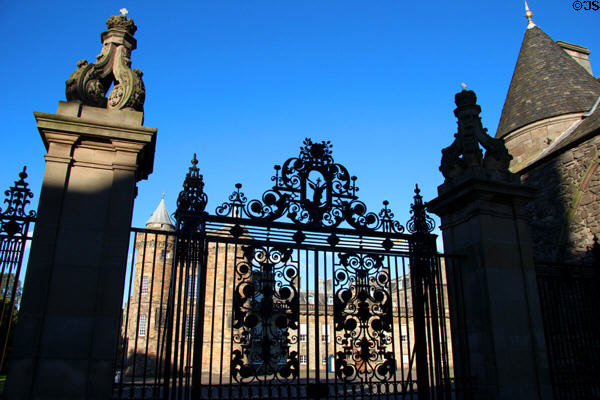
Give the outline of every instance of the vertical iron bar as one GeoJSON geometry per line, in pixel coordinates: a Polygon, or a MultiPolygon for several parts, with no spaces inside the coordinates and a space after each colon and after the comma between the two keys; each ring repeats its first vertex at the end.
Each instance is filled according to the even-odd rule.
{"type": "Polygon", "coordinates": [[[223,367],[225,351],[224,341],[226,332],[225,323],[225,315],[226,303],[227,299],[226,297],[228,280],[227,282],[228,275],[227,273],[229,266],[229,261],[228,256],[229,244],[225,242],[224,266],[223,289],[223,295],[221,311],[221,335],[220,356],[219,379],[219,398],[222,398],[223,374],[223,367]]]}
{"type": "MultiPolygon", "coordinates": [[[[410,385],[411,393],[414,389],[413,381],[414,381],[412,372],[413,370],[413,358],[411,350],[415,345],[411,346],[411,342],[410,327],[412,321],[409,321],[409,306],[412,313],[412,317],[414,320],[414,308],[412,300],[412,292],[411,295],[411,300],[409,303],[408,297],[408,293],[406,273],[406,259],[403,257],[402,262],[404,297],[404,310],[406,326],[407,340],[407,349],[409,361],[408,368],[408,374],[407,378],[410,385]]],[[[409,265],[409,272],[412,277],[413,271],[413,267],[409,265]]],[[[413,325],[413,335],[414,333],[414,322],[413,325]]],[[[412,290],[412,283],[411,285],[411,292],[412,290]]],[[[409,279],[409,284],[411,281],[409,279]]]]}
{"type": "Polygon", "coordinates": [[[212,381],[213,361],[214,353],[213,355],[214,343],[215,317],[216,299],[216,293],[217,285],[216,287],[217,277],[218,264],[219,248],[219,241],[214,241],[215,248],[213,276],[213,291],[212,302],[211,329],[209,346],[210,346],[209,373],[209,379],[208,383],[209,387],[209,399],[212,398],[212,381]]]}
{"type": "MultiPolygon", "coordinates": [[[[152,308],[152,301],[154,282],[154,278],[156,259],[156,253],[158,245],[158,234],[154,232],[154,248],[152,260],[152,267],[150,279],[150,290],[149,294],[148,315],[146,327],[146,340],[144,354],[144,364],[142,382],[142,397],[145,398],[146,386],[146,379],[148,356],[148,351],[150,339],[150,329],[152,326],[151,322],[152,308]]],[[[142,278],[142,286],[143,284],[143,276],[142,278]]],[[[141,292],[141,286],[140,289],[141,292]]]]}
{"type": "MultiPolygon", "coordinates": [[[[125,365],[126,354],[128,350],[128,339],[129,315],[131,299],[132,285],[134,278],[136,253],[136,247],[138,234],[137,231],[134,235],[133,251],[132,254],[130,270],[130,278],[128,288],[128,292],[126,297],[127,303],[125,318],[125,322],[124,335],[123,347],[122,351],[121,372],[119,378],[118,398],[120,399],[122,395],[123,387],[123,376],[125,365]]],[[[122,329],[122,322],[121,327],[122,329]]]]}
{"type": "MultiPolygon", "coordinates": [[[[230,340],[229,363],[229,392],[231,397],[233,397],[233,378],[232,361],[233,353],[234,331],[234,326],[235,310],[231,309],[230,330],[230,340]]],[[[236,242],[234,245],[234,256],[232,272],[232,286],[231,295],[232,305],[234,305],[236,283],[237,263],[238,245],[236,242]]],[[[241,396],[241,389],[235,389],[240,391],[241,396]]]]}
{"type": "Polygon", "coordinates": [[[182,271],[185,267],[185,264],[190,254],[190,248],[192,245],[190,238],[183,237],[178,239],[180,248],[184,249],[176,264],[173,283],[174,287],[174,300],[173,304],[174,310],[174,316],[173,316],[175,324],[174,329],[175,333],[173,339],[174,346],[172,354],[173,375],[171,391],[171,399],[179,399],[179,391],[180,385],[178,379],[181,371],[178,371],[179,365],[179,352],[180,342],[181,312],[182,271]]]}
{"type": "Polygon", "coordinates": [[[201,382],[203,355],[205,306],[206,292],[207,263],[208,243],[206,239],[205,232],[206,227],[203,221],[198,234],[198,241],[201,245],[201,251],[198,258],[200,261],[197,286],[198,290],[198,298],[197,302],[198,306],[196,310],[196,330],[195,335],[193,365],[200,367],[193,369],[192,386],[192,398],[200,398],[202,389],[201,382]]]}
{"type": "Polygon", "coordinates": [[[320,367],[319,363],[320,351],[319,335],[318,334],[320,326],[319,325],[319,270],[318,251],[314,249],[314,275],[315,293],[314,297],[315,305],[315,313],[314,317],[315,323],[315,379],[317,384],[321,383],[320,382],[320,367]]]}
{"type": "MultiPolygon", "coordinates": [[[[394,309],[393,302],[392,271],[390,255],[386,255],[388,274],[389,278],[387,283],[388,289],[388,293],[390,303],[391,323],[390,329],[391,329],[392,358],[394,362],[393,369],[393,381],[396,382],[397,381],[396,354],[396,338],[394,334],[394,309]]],[[[389,400],[390,396],[389,386],[386,385],[387,390],[386,391],[387,396],[385,397],[389,400]]],[[[398,331],[401,338],[401,327],[399,324],[398,331]]],[[[395,260],[395,257],[392,258],[395,260]]]]}
{"type": "MultiPolygon", "coordinates": [[[[136,329],[134,333],[135,334],[134,349],[132,365],[131,386],[129,397],[133,399],[133,389],[135,386],[135,370],[136,365],[137,349],[139,333],[139,327],[141,315],[140,316],[141,304],[141,288],[144,274],[145,260],[146,254],[147,232],[144,232],[144,248],[142,254],[142,262],[140,274],[140,283],[138,286],[138,305],[136,314],[137,318],[136,329]]],[[[148,321],[146,321],[146,329],[148,325],[148,321]]]]}
{"type": "MultiPolygon", "coordinates": [[[[331,331],[329,323],[329,298],[327,278],[327,256],[328,252],[323,252],[323,280],[325,283],[324,291],[325,303],[325,333],[327,340],[325,343],[325,349],[324,353],[325,361],[325,380],[327,383],[327,391],[329,395],[329,343],[331,340],[331,331]]],[[[323,364],[323,361],[320,363],[323,364]]]]}
{"type": "MultiPolygon", "coordinates": [[[[172,238],[170,234],[165,234],[165,252],[161,255],[162,261],[162,272],[160,290],[159,312],[158,316],[157,333],[156,366],[155,382],[154,385],[155,398],[160,397],[160,393],[156,393],[159,391],[160,378],[163,372],[162,357],[163,346],[162,342],[166,334],[165,329],[163,329],[163,323],[166,328],[166,310],[163,309],[164,294],[165,286],[165,280],[167,265],[167,258],[169,242],[172,238]]],[[[173,250],[171,259],[174,260],[174,255],[175,249],[173,250]]],[[[173,265],[171,263],[171,269],[173,269],[173,265]]]]}
{"type": "Polygon", "coordinates": [[[419,400],[424,400],[429,398],[429,381],[428,370],[427,341],[426,324],[424,310],[425,306],[424,297],[423,277],[425,267],[421,259],[422,241],[419,234],[415,234],[410,243],[411,263],[411,281],[413,300],[413,318],[417,367],[417,380],[418,396],[419,400]]]}
{"type": "Polygon", "coordinates": [[[297,272],[297,278],[296,278],[298,298],[298,338],[296,346],[297,349],[298,365],[297,369],[298,375],[296,378],[296,399],[299,400],[300,398],[301,367],[300,363],[301,347],[301,335],[302,317],[301,319],[302,311],[301,278],[302,277],[301,270],[301,258],[300,249],[296,248],[297,272]]]}

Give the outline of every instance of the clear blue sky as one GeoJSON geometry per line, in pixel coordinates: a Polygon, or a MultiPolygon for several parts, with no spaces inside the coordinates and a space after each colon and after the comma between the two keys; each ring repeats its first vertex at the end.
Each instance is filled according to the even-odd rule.
{"type": "MultiPolygon", "coordinates": [[[[115,1],[0,1],[0,24],[3,84],[0,159],[0,188],[10,185],[23,164],[27,164],[36,206],[44,168],[44,149],[31,111],[55,112],[58,101],[65,99],[64,83],[81,58],[93,62],[101,47],[99,38],[107,18],[125,6],[138,27],[138,49],[132,53],[132,66],[143,71],[146,88],[145,125],[159,129],[154,172],[147,181],[140,181],[132,225],[143,226],[165,191],[169,212],[175,211],[176,199],[193,153],[197,152],[209,199],[209,211],[226,199],[236,182],[241,182],[248,197],[257,197],[271,185],[272,166],[298,154],[303,138],[333,141],[333,157],[358,177],[361,198],[376,212],[387,198],[400,221],[406,221],[414,183],[419,182],[426,200],[434,197],[443,178],[438,169],[442,148],[450,144],[456,127],[453,98],[463,81],[477,93],[484,123],[494,135],[526,26],[522,2],[418,1],[199,1],[182,3],[115,1]]],[[[596,76],[600,70],[600,11],[573,11],[572,1],[530,1],[535,23],[555,40],[564,40],[589,47],[596,76]]]]}

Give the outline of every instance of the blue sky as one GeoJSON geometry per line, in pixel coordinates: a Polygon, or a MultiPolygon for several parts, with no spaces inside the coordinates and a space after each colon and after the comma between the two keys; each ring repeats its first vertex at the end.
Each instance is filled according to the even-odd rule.
{"type": "MultiPolygon", "coordinates": [[[[132,53],[132,66],[143,71],[146,88],[145,125],[159,129],[154,172],[147,181],[140,181],[132,225],[143,226],[165,191],[168,210],[174,213],[176,199],[193,153],[197,152],[209,199],[209,212],[226,199],[238,181],[249,198],[259,197],[271,184],[272,166],[296,155],[304,138],[333,141],[333,157],[358,177],[359,194],[372,211],[380,210],[382,200],[387,199],[401,222],[406,222],[414,184],[419,182],[426,200],[433,198],[443,179],[438,169],[442,148],[449,145],[456,128],[453,99],[463,81],[477,93],[484,123],[494,135],[527,23],[521,1],[504,2],[298,1],[235,1],[172,3],[149,1],[52,2],[0,0],[0,50],[2,55],[3,95],[0,99],[3,121],[0,151],[0,188],[11,185],[22,165],[27,164],[36,206],[44,169],[44,149],[31,111],[55,112],[58,101],[65,99],[64,83],[81,58],[93,62],[101,47],[99,38],[107,18],[125,6],[138,27],[138,49],[132,53]]],[[[600,11],[574,11],[570,1],[531,1],[534,22],[553,38],[586,46],[592,50],[591,60],[596,76],[600,70],[595,51],[600,52],[600,11]]]]}

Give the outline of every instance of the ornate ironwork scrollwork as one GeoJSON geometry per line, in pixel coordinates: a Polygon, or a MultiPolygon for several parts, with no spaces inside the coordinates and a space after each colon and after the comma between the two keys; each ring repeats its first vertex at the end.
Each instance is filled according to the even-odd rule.
{"type": "Polygon", "coordinates": [[[366,205],[357,197],[356,177],[351,175],[343,165],[334,162],[331,149],[330,141],[317,143],[306,137],[298,157],[287,159],[283,166],[275,165],[275,175],[270,179],[275,183],[273,187],[263,193],[262,198],[248,201],[239,190],[240,184],[236,185],[237,190],[230,196],[229,201],[216,208],[217,215],[231,215],[235,211],[240,211],[239,217],[244,215],[253,219],[260,219],[270,221],[285,217],[297,224],[321,227],[336,227],[345,222],[357,229],[372,231],[382,229],[400,233],[404,231],[404,227],[397,221],[392,221],[393,213],[385,207],[380,213],[368,212],[366,205]]]}
{"type": "Polygon", "coordinates": [[[15,181],[14,185],[5,191],[5,198],[4,203],[8,204],[4,212],[0,207],[0,215],[1,227],[0,232],[8,234],[10,236],[22,236],[26,234],[25,229],[26,225],[36,218],[36,213],[33,209],[28,212],[25,210],[26,206],[31,203],[29,199],[33,198],[33,194],[29,187],[29,184],[24,180],[27,178],[26,167],[23,167],[23,169],[19,174],[19,180],[15,181]]]}
{"type": "Polygon", "coordinates": [[[298,355],[296,351],[290,351],[292,344],[297,343],[298,320],[299,310],[299,295],[297,289],[298,265],[291,260],[292,249],[276,247],[265,247],[243,246],[244,258],[236,264],[233,303],[233,333],[234,350],[232,354],[232,375],[237,383],[246,383],[266,379],[261,377],[273,376],[280,381],[287,381],[298,377],[299,370],[298,355]]]}
{"type": "Polygon", "coordinates": [[[334,320],[336,333],[335,339],[341,350],[337,352],[335,366],[337,376],[346,381],[362,380],[367,381],[386,381],[392,378],[395,366],[391,340],[392,334],[392,304],[389,273],[383,264],[384,256],[371,254],[339,253],[340,265],[335,272],[334,320]]]}
{"type": "Polygon", "coordinates": [[[242,211],[241,211],[247,202],[247,198],[243,192],[241,192],[242,184],[238,183],[235,186],[236,190],[229,196],[229,202],[225,202],[221,205],[216,208],[216,214],[218,215],[225,216],[229,215],[238,217],[241,216],[242,211]]]}
{"type": "Polygon", "coordinates": [[[189,171],[186,175],[183,185],[183,189],[179,194],[177,201],[177,208],[175,214],[175,218],[180,229],[186,230],[188,229],[195,230],[198,226],[198,218],[205,214],[205,208],[208,200],[204,188],[203,176],[199,173],[198,162],[195,153],[189,171]]]}
{"type": "Polygon", "coordinates": [[[427,214],[426,207],[420,194],[420,190],[417,184],[414,191],[415,192],[414,201],[411,205],[411,212],[412,216],[407,223],[407,228],[408,232],[413,233],[421,233],[426,234],[430,233],[434,230],[435,226],[435,221],[427,214]]]}

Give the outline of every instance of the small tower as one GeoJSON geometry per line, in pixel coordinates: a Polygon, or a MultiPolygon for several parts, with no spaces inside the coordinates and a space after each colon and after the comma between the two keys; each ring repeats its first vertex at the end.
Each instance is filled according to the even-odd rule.
{"type": "Polygon", "coordinates": [[[600,96],[600,82],[592,75],[588,56],[590,52],[584,47],[554,40],[532,21],[533,14],[525,2],[528,23],[507,95],[505,101],[495,138],[502,138],[513,158],[510,165],[510,171],[517,173],[546,157],[560,141],[564,140],[574,132],[586,117],[600,96]]]}
{"type": "Polygon", "coordinates": [[[166,207],[163,193],[163,197],[159,204],[149,219],[146,223],[146,228],[148,229],[163,230],[172,232],[176,229],[170,218],[166,207]]]}
{"type": "Polygon", "coordinates": [[[154,377],[158,366],[158,349],[165,326],[168,295],[172,272],[175,237],[173,233],[175,229],[167,211],[163,195],[160,203],[146,223],[146,229],[151,231],[136,233],[135,250],[135,268],[128,299],[124,307],[123,314],[127,318],[123,323],[123,343],[121,357],[122,371],[123,377],[139,376],[154,377]]]}
{"type": "Polygon", "coordinates": [[[533,14],[526,5],[526,16],[528,23],[502,112],[496,136],[504,141],[511,155],[510,170],[520,176],[522,182],[539,188],[538,196],[526,207],[534,243],[533,251],[536,261],[553,262],[579,262],[590,258],[588,248],[593,245],[593,235],[600,235],[600,212],[597,207],[600,197],[599,165],[597,156],[600,140],[600,81],[593,76],[588,56],[591,52],[584,47],[551,39],[531,18],[533,14]]]}

